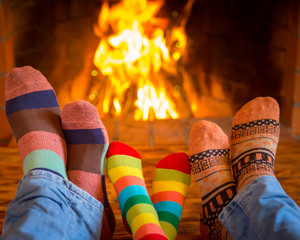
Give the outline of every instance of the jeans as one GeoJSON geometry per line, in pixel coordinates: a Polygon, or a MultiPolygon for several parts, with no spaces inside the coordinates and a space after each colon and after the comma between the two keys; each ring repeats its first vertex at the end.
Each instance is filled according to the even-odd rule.
{"type": "Polygon", "coordinates": [[[271,176],[262,176],[254,180],[239,193],[223,210],[219,215],[219,219],[229,232],[233,239],[249,239],[253,240],[258,239],[278,239],[282,240],[286,239],[291,240],[296,239],[300,239],[300,210],[297,204],[285,193],[277,179],[271,176]]]}
{"type": "Polygon", "coordinates": [[[41,170],[32,170],[19,181],[16,195],[12,202],[8,205],[3,229],[3,233],[0,239],[14,239],[18,240],[22,239],[60,239],[77,239],[81,240],[86,239],[100,239],[101,228],[103,213],[103,205],[89,194],[72,183],[49,171],[41,170]]]}

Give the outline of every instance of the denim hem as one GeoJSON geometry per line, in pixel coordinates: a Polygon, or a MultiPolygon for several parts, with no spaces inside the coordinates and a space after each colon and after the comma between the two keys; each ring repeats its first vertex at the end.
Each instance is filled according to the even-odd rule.
{"type": "MultiPolygon", "coordinates": [[[[35,178],[44,178],[49,179],[56,183],[60,185],[64,185],[67,189],[69,191],[81,198],[85,200],[96,208],[102,213],[103,213],[104,209],[103,204],[87,192],[74,184],[70,181],[63,178],[58,175],[51,172],[51,171],[37,169],[29,172],[19,181],[18,188],[22,185],[22,183],[28,179],[35,178]]],[[[72,199],[70,199],[71,203],[72,199]]]]}

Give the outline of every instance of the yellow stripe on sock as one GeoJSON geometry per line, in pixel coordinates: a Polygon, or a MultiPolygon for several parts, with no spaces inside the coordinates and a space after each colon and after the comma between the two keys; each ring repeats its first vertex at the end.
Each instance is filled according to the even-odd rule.
{"type": "Polygon", "coordinates": [[[119,179],[124,176],[129,176],[127,175],[133,176],[140,177],[138,178],[144,179],[143,176],[143,174],[141,170],[134,167],[121,166],[109,170],[108,173],[110,179],[113,184],[119,179]]]}
{"type": "Polygon", "coordinates": [[[168,191],[175,191],[180,193],[186,196],[186,195],[188,191],[189,186],[179,182],[171,181],[154,181],[152,185],[153,192],[151,193],[154,194],[159,192],[168,191]]]}
{"type": "Polygon", "coordinates": [[[138,229],[143,225],[149,223],[153,223],[159,226],[160,226],[160,224],[158,220],[157,216],[154,215],[150,213],[142,213],[138,215],[132,220],[132,222],[130,226],[132,231],[133,238],[138,229]]]}
{"type": "Polygon", "coordinates": [[[157,213],[154,208],[153,205],[146,204],[142,203],[143,204],[137,204],[130,208],[127,213],[126,218],[129,225],[131,225],[133,220],[137,216],[141,213],[150,213],[154,215],[158,220],[158,216],[157,213]]]}
{"type": "Polygon", "coordinates": [[[123,155],[114,155],[110,157],[109,156],[109,161],[107,161],[107,169],[108,171],[114,168],[123,166],[124,167],[128,167],[126,166],[132,167],[139,168],[137,169],[142,169],[141,163],[141,159],[136,158],[131,156],[123,155]]]}
{"type": "Polygon", "coordinates": [[[177,235],[177,231],[173,225],[169,223],[164,221],[160,221],[160,224],[162,228],[164,231],[164,232],[169,240],[175,240],[177,235]]]}

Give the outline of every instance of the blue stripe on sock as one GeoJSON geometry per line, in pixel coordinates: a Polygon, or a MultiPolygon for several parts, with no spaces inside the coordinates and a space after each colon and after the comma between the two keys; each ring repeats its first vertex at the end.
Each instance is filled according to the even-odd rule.
{"type": "Polygon", "coordinates": [[[161,202],[157,202],[154,206],[157,212],[163,211],[170,212],[177,216],[179,220],[181,218],[182,210],[183,210],[181,205],[175,202],[169,201],[163,201],[161,202]]]}
{"type": "Polygon", "coordinates": [[[147,190],[143,187],[138,185],[132,185],[123,189],[120,193],[118,197],[119,204],[120,206],[121,212],[123,212],[123,209],[126,202],[129,198],[134,196],[137,195],[145,195],[149,197],[147,190]]]}
{"type": "Polygon", "coordinates": [[[105,138],[100,127],[96,129],[79,129],[67,130],[63,130],[66,140],[67,144],[105,144],[105,138]]]}
{"type": "Polygon", "coordinates": [[[45,90],[43,91],[39,91],[26,94],[20,96],[6,101],[6,116],[15,112],[28,109],[48,108],[55,107],[59,107],[59,105],[55,94],[53,90],[45,90]]]}

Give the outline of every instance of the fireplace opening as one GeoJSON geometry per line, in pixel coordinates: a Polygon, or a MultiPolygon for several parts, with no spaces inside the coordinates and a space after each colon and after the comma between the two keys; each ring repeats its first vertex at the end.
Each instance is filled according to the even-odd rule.
{"type": "Polygon", "coordinates": [[[71,1],[67,0],[39,1],[2,0],[0,5],[5,9],[5,18],[9,20],[9,30],[1,40],[11,42],[12,48],[11,54],[15,66],[30,65],[39,70],[45,75],[56,91],[61,108],[68,102],[81,99],[91,102],[97,107],[101,118],[109,118],[141,120],[218,117],[231,116],[246,102],[258,96],[272,96],[280,103],[282,120],[292,127],[296,124],[299,110],[299,91],[297,73],[298,2],[294,0],[266,1],[198,0],[144,0],[140,1],[114,0],[71,1]]]}

